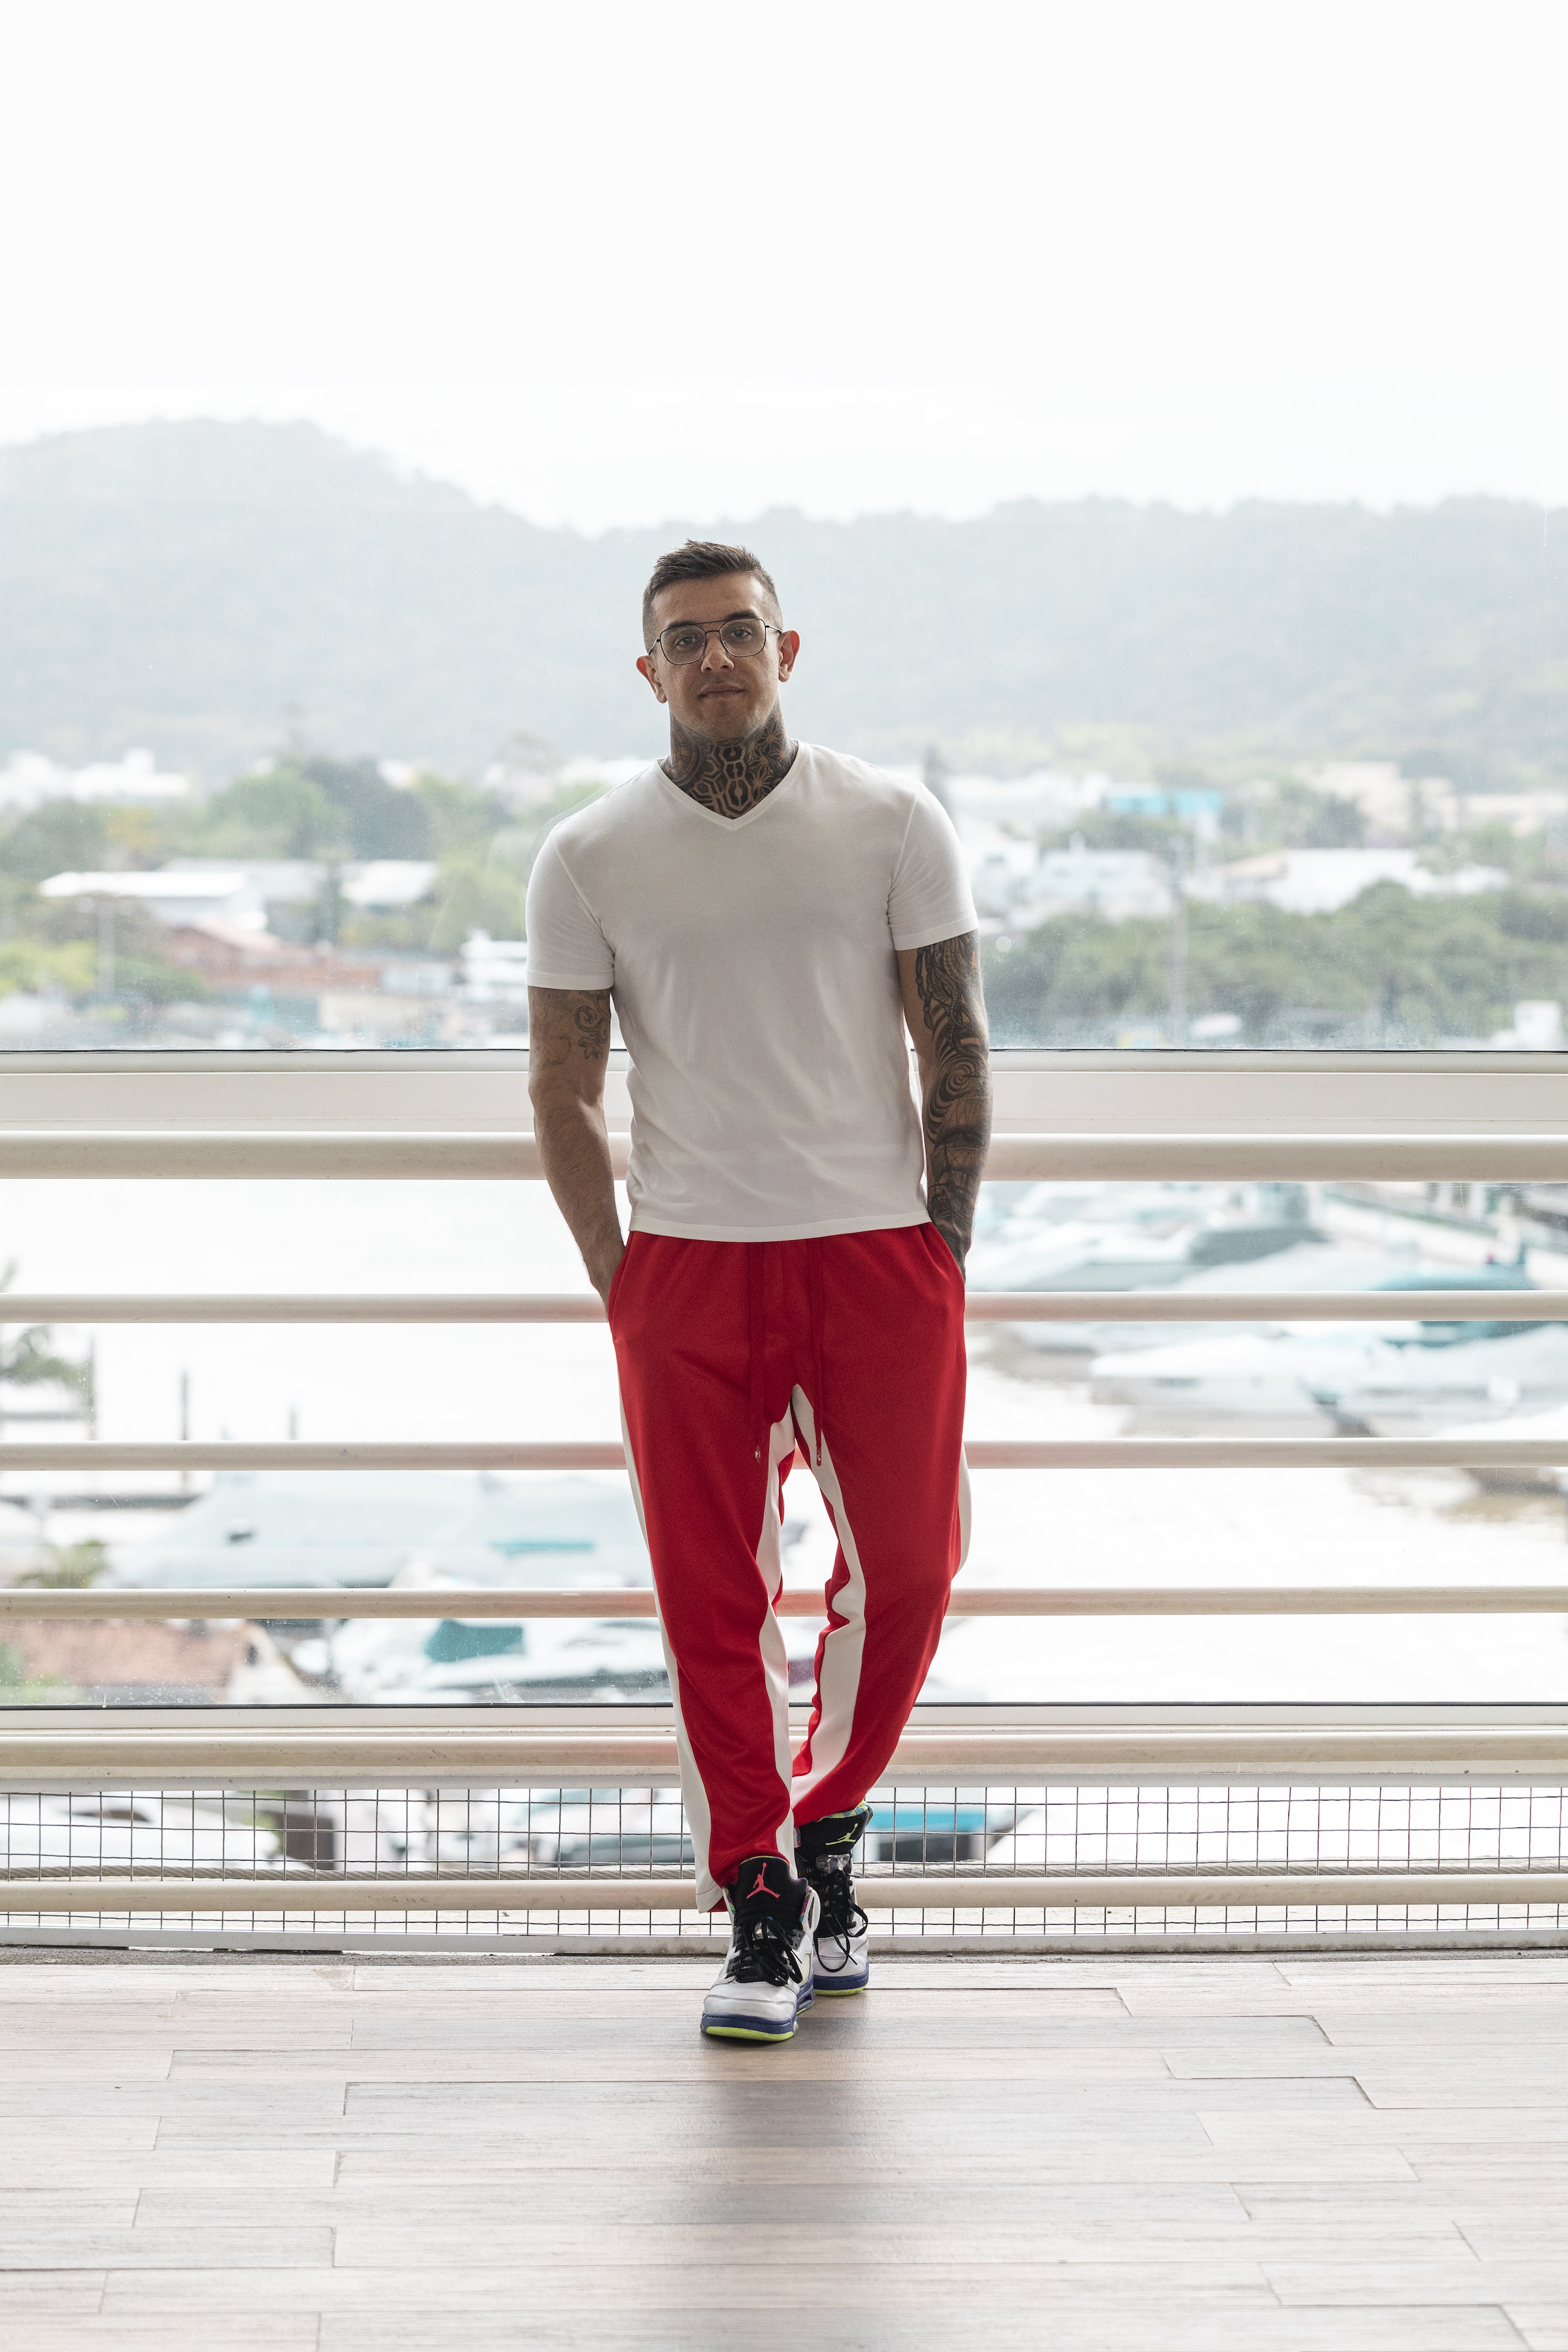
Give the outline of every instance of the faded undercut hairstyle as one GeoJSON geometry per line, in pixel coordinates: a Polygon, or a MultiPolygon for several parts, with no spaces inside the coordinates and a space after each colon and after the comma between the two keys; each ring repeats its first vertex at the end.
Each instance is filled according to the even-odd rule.
{"type": "Polygon", "coordinates": [[[754,575],[773,603],[775,613],[782,620],[782,610],[774,583],[755,554],[742,546],[689,540],[682,546],[658,558],[644,593],[642,609],[644,646],[650,645],[656,598],[663,590],[676,584],[740,573],[754,575]]]}

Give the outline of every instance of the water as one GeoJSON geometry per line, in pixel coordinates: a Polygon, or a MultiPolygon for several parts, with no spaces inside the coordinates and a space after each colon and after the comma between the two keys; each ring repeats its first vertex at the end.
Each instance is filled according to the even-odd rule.
{"type": "MultiPolygon", "coordinates": [[[[1568,1580],[1564,1515],[1556,1496],[1481,1497],[1462,1474],[1080,1472],[977,1474],[969,1581],[997,1585],[1058,1582],[1568,1580]]],[[[15,1288],[32,1290],[566,1290],[585,1286],[572,1243],[542,1185],[8,1181],[0,1185],[0,1256],[16,1258],[15,1288]]],[[[102,1437],[164,1441],[177,1436],[181,1372],[189,1372],[193,1437],[353,1439],[616,1439],[618,1417],[609,1336],[599,1327],[102,1327],[97,1337],[102,1437]]],[[[1002,1701],[1539,1701],[1568,1698],[1568,1626],[1562,1617],[952,1621],[936,1669],[944,1694],[1002,1701]]],[[[968,1430],[976,1437],[1111,1434],[1129,1423],[1125,1409],[1095,1402],[1070,1363],[1045,1381],[1004,1338],[975,1333],[968,1430]]],[[[799,1469],[789,1482],[789,1513],[804,1528],[787,1558],[792,1584],[825,1575],[830,1542],[808,1478],[799,1469]]],[[[52,1531],[134,1543],[154,1528],[81,1515],[52,1531]]]]}

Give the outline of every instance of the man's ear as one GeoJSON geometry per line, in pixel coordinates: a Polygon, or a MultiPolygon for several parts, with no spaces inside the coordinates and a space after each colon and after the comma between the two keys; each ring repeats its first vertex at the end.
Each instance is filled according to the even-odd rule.
{"type": "Polygon", "coordinates": [[[651,656],[646,655],[637,658],[636,666],[649,685],[658,703],[662,705],[667,702],[667,697],[660,683],[651,656]]]}
{"type": "Polygon", "coordinates": [[[780,681],[788,681],[799,651],[801,640],[797,631],[780,631],[777,642],[780,681]]]}

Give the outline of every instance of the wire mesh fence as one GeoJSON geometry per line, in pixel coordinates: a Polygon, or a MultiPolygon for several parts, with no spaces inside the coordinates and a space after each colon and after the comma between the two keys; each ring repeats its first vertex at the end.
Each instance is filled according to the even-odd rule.
{"type": "MultiPolygon", "coordinates": [[[[158,1910],[0,1911],[0,1937],[50,1927],[62,1936],[115,1931],[430,1938],[710,1939],[725,1932],[721,1916],[637,1908],[626,1883],[688,1874],[694,1853],[678,1789],[523,1787],[475,1789],[67,1790],[0,1794],[0,1869],[12,1880],[62,1882],[78,1900],[98,1879],[173,1881],[158,1910]],[[331,1884],[390,1886],[417,1879],[426,1887],[420,1907],[313,1908],[331,1884]],[[252,1879],[268,1890],[265,1907],[235,1909],[233,1882],[252,1879]],[[540,1907],[553,1881],[571,1880],[576,1908],[540,1907]],[[434,1889],[444,1875],[464,1882],[461,1906],[443,1908],[434,1889]],[[311,1908],[279,1905],[278,1891],[293,1884],[311,1889],[311,1908]],[[584,1880],[607,1882],[605,1906],[581,1907],[584,1880]],[[224,1909],[202,1904],[203,1883],[225,1881],[224,1909]],[[495,1905],[474,1906],[474,1880],[495,1881],[495,1905]]],[[[858,1871],[867,1883],[900,1875],[952,1880],[952,1905],[876,1915],[879,1940],[972,1936],[991,1939],[1215,1938],[1295,1935],[1530,1934],[1568,1927],[1568,1905],[1474,1903],[1400,1902],[1281,1905],[1235,1901],[1237,1873],[1563,1869],[1565,1788],[1513,1783],[1493,1786],[1169,1785],[899,1785],[877,1789],[858,1871]],[[1225,1875],[1226,1900],[1176,1908],[1162,1903],[1052,1901],[1054,1879],[1178,1872],[1225,1875]],[[1017,1906],[1017,1880],[1039,1877],[1039,1906],[1017,1906]],[[987,1879],[1008,1881],[1009,1901],[986,1903],[987,1879]]]]}

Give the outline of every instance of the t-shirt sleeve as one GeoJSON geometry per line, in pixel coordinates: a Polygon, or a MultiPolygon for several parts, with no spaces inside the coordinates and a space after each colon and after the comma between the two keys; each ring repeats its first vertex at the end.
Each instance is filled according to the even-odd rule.
{"type": "Polygon", "coordinates": [[[547,837],[534,863],[527,891],[525,928],[528,945],[528,979],[530,986],[567,990],[603,990],[612,987],[615,976],[614,953],[601,928],[572,878],[555,840],[547,837]]]}
{"type": "Polygon", "coordinates": [[[931,793],[922,788],[917,794],[895,869],[889,899],[889,917],[894,948],[900,950],[926,946],[977,929],[977,918],[962,847],[950,817],[931,793]]]}

